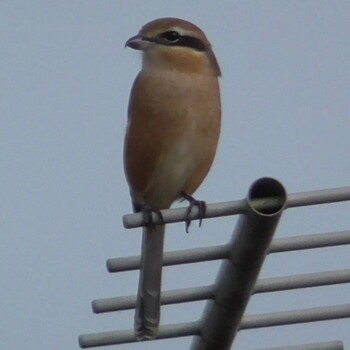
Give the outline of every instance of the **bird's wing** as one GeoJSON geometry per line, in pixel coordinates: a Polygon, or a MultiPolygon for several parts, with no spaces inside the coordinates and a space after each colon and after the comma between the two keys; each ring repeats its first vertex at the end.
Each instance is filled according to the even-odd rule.
{"type": "Polygon", "coordinates": [[[141,195],[146,189],[151,180],[162,150],[162,143],[164,139],[162,133],[165,127],[164,120],[161,115],[158,116],[155,107],[156,103],[152,99],[152,91],[147,92],[149,88],[147,87],[148,79],[143,77],[139,74],[134,83],[132,90],[129,104],[128,117],[129,121],[125,141],[124,154],[125,170],[130,185],[134,193],[141,195]]]}

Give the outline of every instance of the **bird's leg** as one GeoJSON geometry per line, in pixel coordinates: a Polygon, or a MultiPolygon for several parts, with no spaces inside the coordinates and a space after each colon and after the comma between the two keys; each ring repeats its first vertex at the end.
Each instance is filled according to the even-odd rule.
{"type": "Polygon", "coordinates": [[[153,214],[154,212],[157,216],[160,222],[160,224],[164,224],[164,219],[162,214],[160,210],[158,209],[152,209],[148,207],[144,207],[143,209],[142,207],[142,212],[145,226],[152,227],[150,228],[154,229],[156,225],[154,222],[153,218],[153,214]]]}
{"type": "Polygon", "coordinates": [[[143,216],[144,225],[153,228],[157,225],[153,222],[153,214],[154,212],[157,216],[160,222],[160,224],[164,224],[164,219],[162,214],[160,210],[158,209],[153,209],[146,205],[137,203],[136,202],[132,202],[133,208],[135,213],[139,213],[141,212],[143,216]]]}
{"type": "Polygon", "coordinates": [[[191,223],[191,221],[189,218],[189,216],[191,212],[193,207],[196,206],[198,209],[199,215],[198,213],[199,221],[199,228],[202,224],[202,220],[205,216],[206,212],[206,203],[205,201],[197,200],[195,198],[183,191],[181,194],[183,198],[189,202],[189,205],[187,209],[185,224],[186,224],[186,233],[188,233],[188,230],[191,223]]]}

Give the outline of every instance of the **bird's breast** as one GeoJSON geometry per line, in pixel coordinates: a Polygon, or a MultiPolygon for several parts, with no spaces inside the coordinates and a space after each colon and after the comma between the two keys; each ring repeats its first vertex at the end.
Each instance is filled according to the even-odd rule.
{"type": "Polygon", "coordinates": [[[129,126],[127,138],[127,146],[134,154],[130,156],[135,160],[127,172],[134,174],[128,178],[139,177],[138,182],[144,185],[131,184],[132,189],[138,188],[139,195],[153,207],[168,207],[178,197],[180,192],[186,190],[189,183],[191,188],[197,188],[210,168],[215,152],[220,129],[220,97],[217,77],[183,74],[176,71],[170,71],[165,73],[155,72],[140,75],[135,83],[130,103],[129,116],[129,126]],[[135,176],[136,172],[146,172],[140,174],[135,176]]]}

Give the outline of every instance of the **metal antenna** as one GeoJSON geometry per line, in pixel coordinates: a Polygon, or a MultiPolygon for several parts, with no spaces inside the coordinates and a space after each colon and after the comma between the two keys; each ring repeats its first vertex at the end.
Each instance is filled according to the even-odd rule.
{"type": "MultiPolygon", "coordinates": [[[[164,305],[203,300],[207,300],[202,318],[198,321],[160,326],[156,340],[161,339],[188,336],[193,336],[191,350],[230,349],[238,331],[263,327],[268,327],[344,318],[350,317],[350,304],[322,307],[255,315],[243,316],[251,294],[263,293],[345,283],[350,283],[350,269],[268,278],[257,280],[259,272],[267,254],[269,254],[350,244],[350,231],[331,232],[278,239],[271,241],[282,213],[288,208],[323,204],[350,200],[350,187],[304,192],[287,195],[283,185],[274,178],[260,178],[252,184],[245,199],[229,202],[207,205],[206,218],[241,214],[229,243],[224,245],[165,253],[163,266],[167,266],[214,260],[223,260],[215,282],[211,285],[162,292],[160,304],[164,305]]],[[[81,335],[78,342],[82,348],[86,348],[137,342],[132,329],[81,335]]],[[[135,308],[136,295],[101,299],[92,302],[93,312],[98,313],[117,311],[135,308]]],[[[140,267],[140,256],[124,257],[107,260],[107,268],[110,273],[135,270],[140,267]]],[[[319,349],[344,350],[341,340],[328,342],[271,348],[269,350],[314,350],[319,349]]],[[[162,210],[165,223],[184,221],[186,217],[186,208],[162,210]]],[[[141,214],[124,215],[123,221],[126,228],[139,227],[143,225],[143,218],[141,214]]],[[[193,210],[190,219],[198,219],[198,212],[193,210]]],[[[154,215],[155,222],[159,219],[154,215]]]]}

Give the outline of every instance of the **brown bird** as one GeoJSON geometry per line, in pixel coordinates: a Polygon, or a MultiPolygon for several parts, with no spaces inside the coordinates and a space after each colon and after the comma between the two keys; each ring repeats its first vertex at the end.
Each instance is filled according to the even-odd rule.
{"type": "MultiPolygon", "coordinates": [[[[169,208],[174,201],[185,198],[196,205],[200,203],[191,196],[202,182],[211,167],[216,151],[221,126],[221,109],[219,83],[220,69],[210,44],[205,35],[198,27],[187,21],[175,18],[161,18],[146,24],[138,34],[127,41],[126,46],[142,51],[142,68],[135,80],[131,92],[128,111],[128,123],[124,149],[124,161],[125,171],[135,211],[141,211],[147,214],[169,208]]],[[[135,318],[135,334],[138,339],[149,339],[156,337],[160,318],[160,299],[164,233],[165,225],[155,225],[151,222],[143,231],[141,266],[135,318]]]]}

